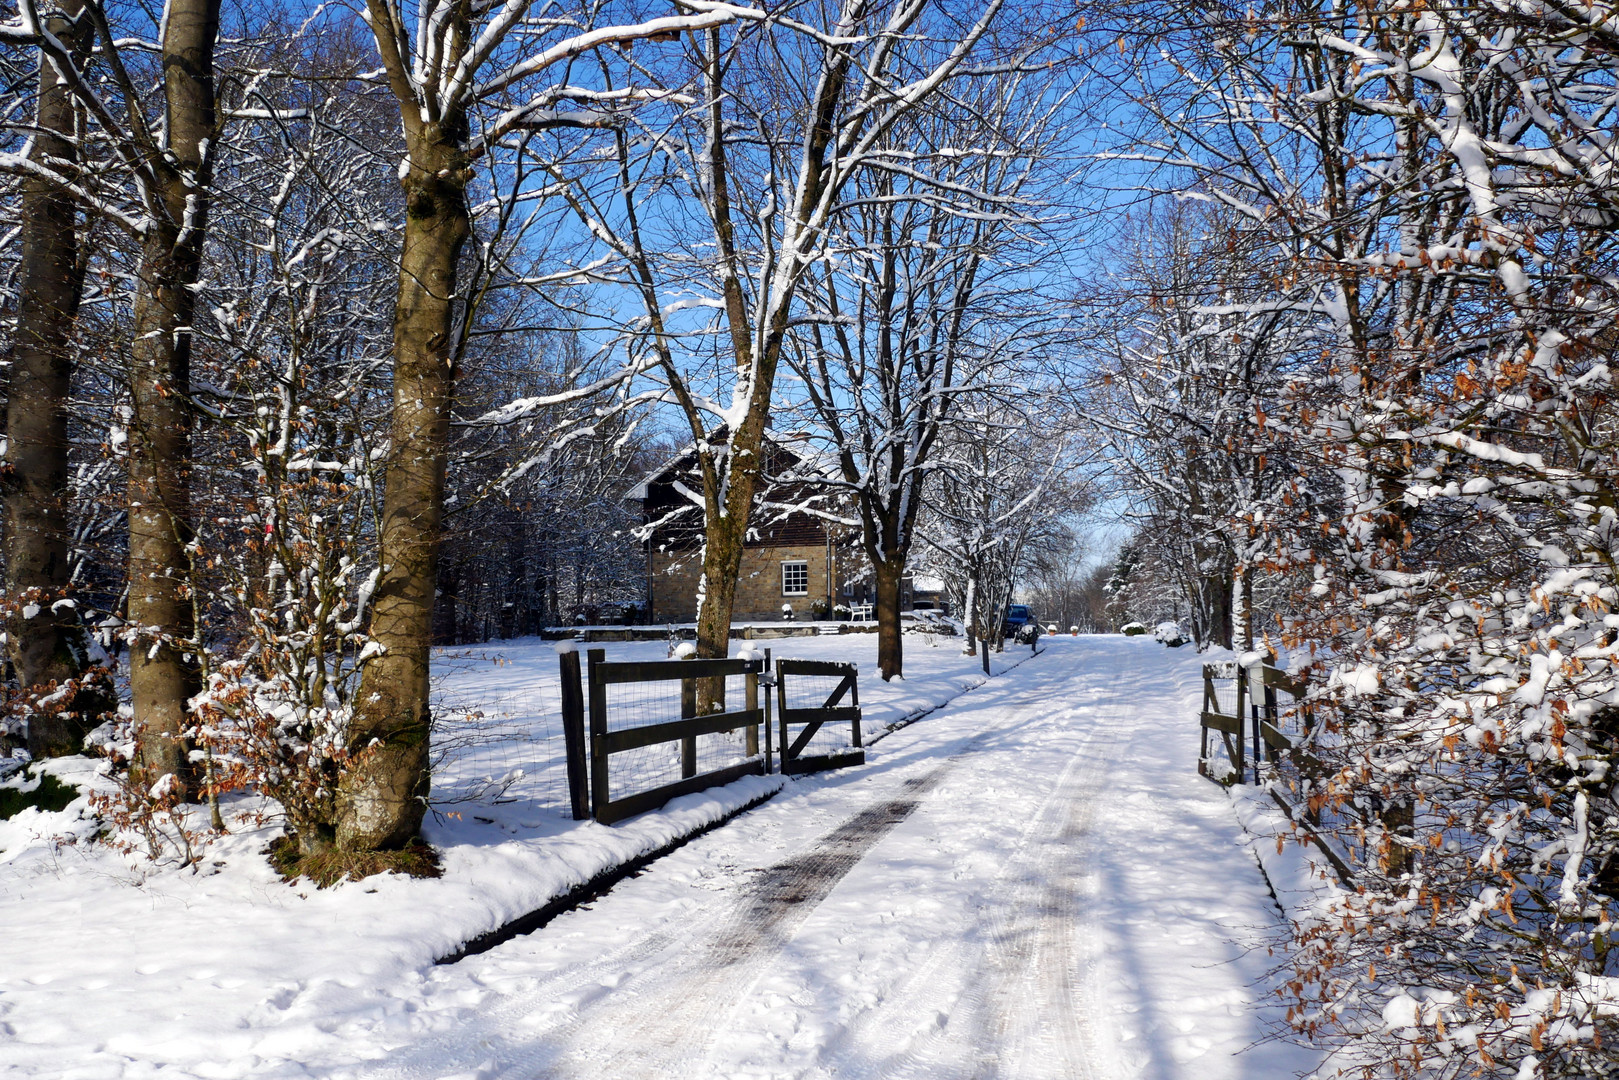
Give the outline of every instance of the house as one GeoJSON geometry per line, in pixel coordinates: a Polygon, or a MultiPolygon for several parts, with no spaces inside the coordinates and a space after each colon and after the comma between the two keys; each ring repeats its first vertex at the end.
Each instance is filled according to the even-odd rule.
{"type": "MultiPolygon", "coordinates": [[[[784,606],[790,606],[795,619],[807,619],[847,602],[851,583],[862,565],[857,532],[810,511],[817,506],[836,515],[840,496],[818,483],[813,455],[801,442],[766,438],[765,483],[756,495],[754,516],[744,548],[733,613],[734,622],[782,620],[784,606]]],[[[646,477],[628,496],[641,501],[647,563],[647,609],[651,623],[680,623],[695,620],[697,591],[702,571],[703,510],[699,503],[702,488],[694,451],[689,448],[646,477]]]]}

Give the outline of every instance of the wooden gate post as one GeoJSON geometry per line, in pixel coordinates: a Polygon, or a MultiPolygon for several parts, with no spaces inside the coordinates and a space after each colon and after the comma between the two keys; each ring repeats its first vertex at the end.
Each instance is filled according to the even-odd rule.
{"type": "MultiPolygon", "coordinates": [[[[1202,664],[1204,691],[1202,713],[1218,712],[1217,699],[1215,695],[1211,664],[1202,664]]],[[[1209,734],[1209,727],[1205,724],[1200,722],[1200,745],[1198,761],[1198,774],[1204,776],[1208,775],[1207,765],[1209,734]]]]}
{"type": "MultiPolygon", "coordinates": [[[[772,759],[773,755],[771,717],[771,696],[767,682],[763,703],[764,710],[763,715],[765,772],[768,776],[772,771],[772,759]]],[[[764,671],[769,674],[772,670],[772,651],[767,648],[764,652],[764,671]]]]}
{"type": "MultiPolygon", "coordinates": [[[[1280,720],[1276,688],[1267,680],[1264,687],[1263,710],[1262,715],[1264,722],[1268,723],[1273,730],[1277,728],[1280,720]]],[[[1276,759],[1276,752],[1269,742],[1262,740],[1260,745],[1264,748],[1264,759],[1273,763],[1276,759]]]]}
{"type": "Polygon", "coordinates": [[[1235,741],[1237,749],[1236,774],[1236,783],[1241,784],[1246,783],[1246,738],[1244,730],[1244,722],[1248,690],[1247,670],[1239,662],[1236,667],[1236,699],[1235,716],[1236,722],[1235,741]]]}
{"type": "Polygon", "coordinates": [[[562,723],[565,743],[566,767],[573,820],[584,820],[590,816],[590,795],[587,781],[585,707],[581,682],[581,667],[577,649],[560,654],[561,698],[562,723]]]}
{"type": "MultiPolygon", "coordinates": [[[[697,682],[692,679],[681,679],[681,719],[689,719],[697,716],[697,682]]],[[[686,736],[681,739],[681,766],[683,779],[696,776],[696,736],[686,736]]],[[[717,698],[723,702],[723,676],[719,679],[721,691],[717,698]]]]}
{"type": "MultiPolygon", "coordinates": [[[[745,677],[745,708],[751,712],[759,708],[759,674],[750,671],[745,677]]],[[[745,727],[745,754],[749,757],[757,756],[759,752],[759,731],[757,725],[750,724],[745,727]]]]}
{"type": "MultiPolygon", "coordinates": [[[[862,748],[861,720],[858,713],[852,720],[852,746],[856,748],[862,748]]],[[[858,709],[859,705],[857,680],[850,680],[850,705],[858,709]]]]}
{"type": "Polygon", "coordinates": [[[598,814],[609,802],[608,754],[606,744],[607,726],[607,701],[605,685],[599,678],[598,666],[605,661],[605,649],[592,649],[587,652],[590,738],[590,775],[592,795],[592,814],[598,814]]]}

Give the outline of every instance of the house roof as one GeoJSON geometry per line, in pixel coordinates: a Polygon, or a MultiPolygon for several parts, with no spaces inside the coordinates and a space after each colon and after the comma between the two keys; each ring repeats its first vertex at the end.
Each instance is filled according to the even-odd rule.
{"type": "MultiPolygon", "coordinates": [[[[830,479],[835,476],[835,460],[815,447],[805,434],[797,432],[779,435],[766,431],[764,440],[784,453],[791,455],[799,467],[796,480],[830,479]]],[[[651,485],[690,465],[696,446],[696,442],[688,442],[660,466],[647,474],[625,494],[625,498],[643,501],[648,500],[651,485]]],[[[718,429],[716,436],[724,430],[718,429]]]]}

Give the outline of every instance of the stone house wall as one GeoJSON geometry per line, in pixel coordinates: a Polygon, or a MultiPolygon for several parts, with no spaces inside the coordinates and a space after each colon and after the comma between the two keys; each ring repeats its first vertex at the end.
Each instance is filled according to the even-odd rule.
{"type": "MultiPolygon", "coordinates": [[[[828,547],[824,542],[815,544],[750,546],[744,549],[733,615],[733,622],[781,620],[783,603],[790,603],[798,620],[811,618],[811,606],[816,599],[826,599],[829,605],[837,602],[845,553],[831,548],[831,575],[828,571],[828,547]],[[782,562],[805,561],[808,571],[808,592],[804,595],[783,595],[782,562]]],[[[675,552],[653,552],[650,562],[649,584],[651,621],[655,623],[690,622],[696,618],[696,591],[701,572],[701,551],[688,550],[675,552]]]]}

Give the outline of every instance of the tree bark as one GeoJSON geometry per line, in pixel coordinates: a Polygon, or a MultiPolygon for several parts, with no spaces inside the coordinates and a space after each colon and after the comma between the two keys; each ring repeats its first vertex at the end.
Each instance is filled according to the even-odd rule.
{"type": "Polygon", "coordinates": [[[138,637],[131,651],[131,687],[137,743],[138,773],[149,783],[171,774],[189,795],[193,783],[187,743],[188,700],[201,689],[196,662],[188,545],[195,535],[190,498],[190,392],[191,326],[209,205],[206,148],[216,134],[213,54],[219,26],[219,0],[171,0],[162,41],[168,159],[158,167],[157,215],[143,242],[135,303],[130,377],[133,418],[129,442],[129,620],[138,637]]]}
{"type": "Polygon", "coordinates": [[[893,558],[881,562],[872,560],[875,583],[875,608],[878,625],[878,666],[881,677],[886,681],[902,675],[903,665],[903,644],[900,617],[900,598],[904,567],[903,559],[893,558]]]}
{"type": "Polygon", "coordinates": [[[977,611],[977,576],[969,570],[962,614],[966,642],[964,655],[976,655],[978,638],[977,611]]]}
{"type": "MultiPolygon", "coordinates": [[[[65,597],[71,579],[66,494],[68,479],[68,402],[73,365],[71,338],[81,298],[83,270],[79,258],[76,199],[49,180],[31,176],[22,183],[20,214],[21,250],[15,335],[7,387],[6,460],[0,474],[5,516],[6,596],[14,603],[37,607],[33,618],[24,617],[24,609],[11,611],[6,624],[8,649],[21,688],[46,688],[78,678],[89,664],[89,641],[77,611],[52,606],[65,597]]],[[[41,53],[36,131],[30,157],[59,171],[71,172],[77,164],[75,106],[71,93],[41,53]]],[[[84,700],[72,712],[29,716],[26,745],[35,758],[76,753],[96,711],[111,704],[84,700]]],[[[68,20],[78,17],[83,0],[67,0],[61,10],[68,20]]]]}
{"type": "Polygon", "coordinates": [[[1235,652],[1246,652],[1254,649],[1252,613],[1252,569],[1244,565],[1238,567],[1233,574],[1231,589],[1232,596],[1230,617],[1232,626],[1231,647],[1235,652]]]}
{"type": "Polygon", "coordinates": [[[418,832],[429,787],[429,659],[454,377],[453,335],[456,303],[457,261],[471,228],[465,193],[469,164],[456,129],[411,119],[407,113],[406,220],[394,325],[394,391],[389,456],[386,465],[379,575],[370,637],[383,651],[364,666],[348,735],[349,763],[339,787],[337,845],[347,851],[402,847],[418,832]]]}

